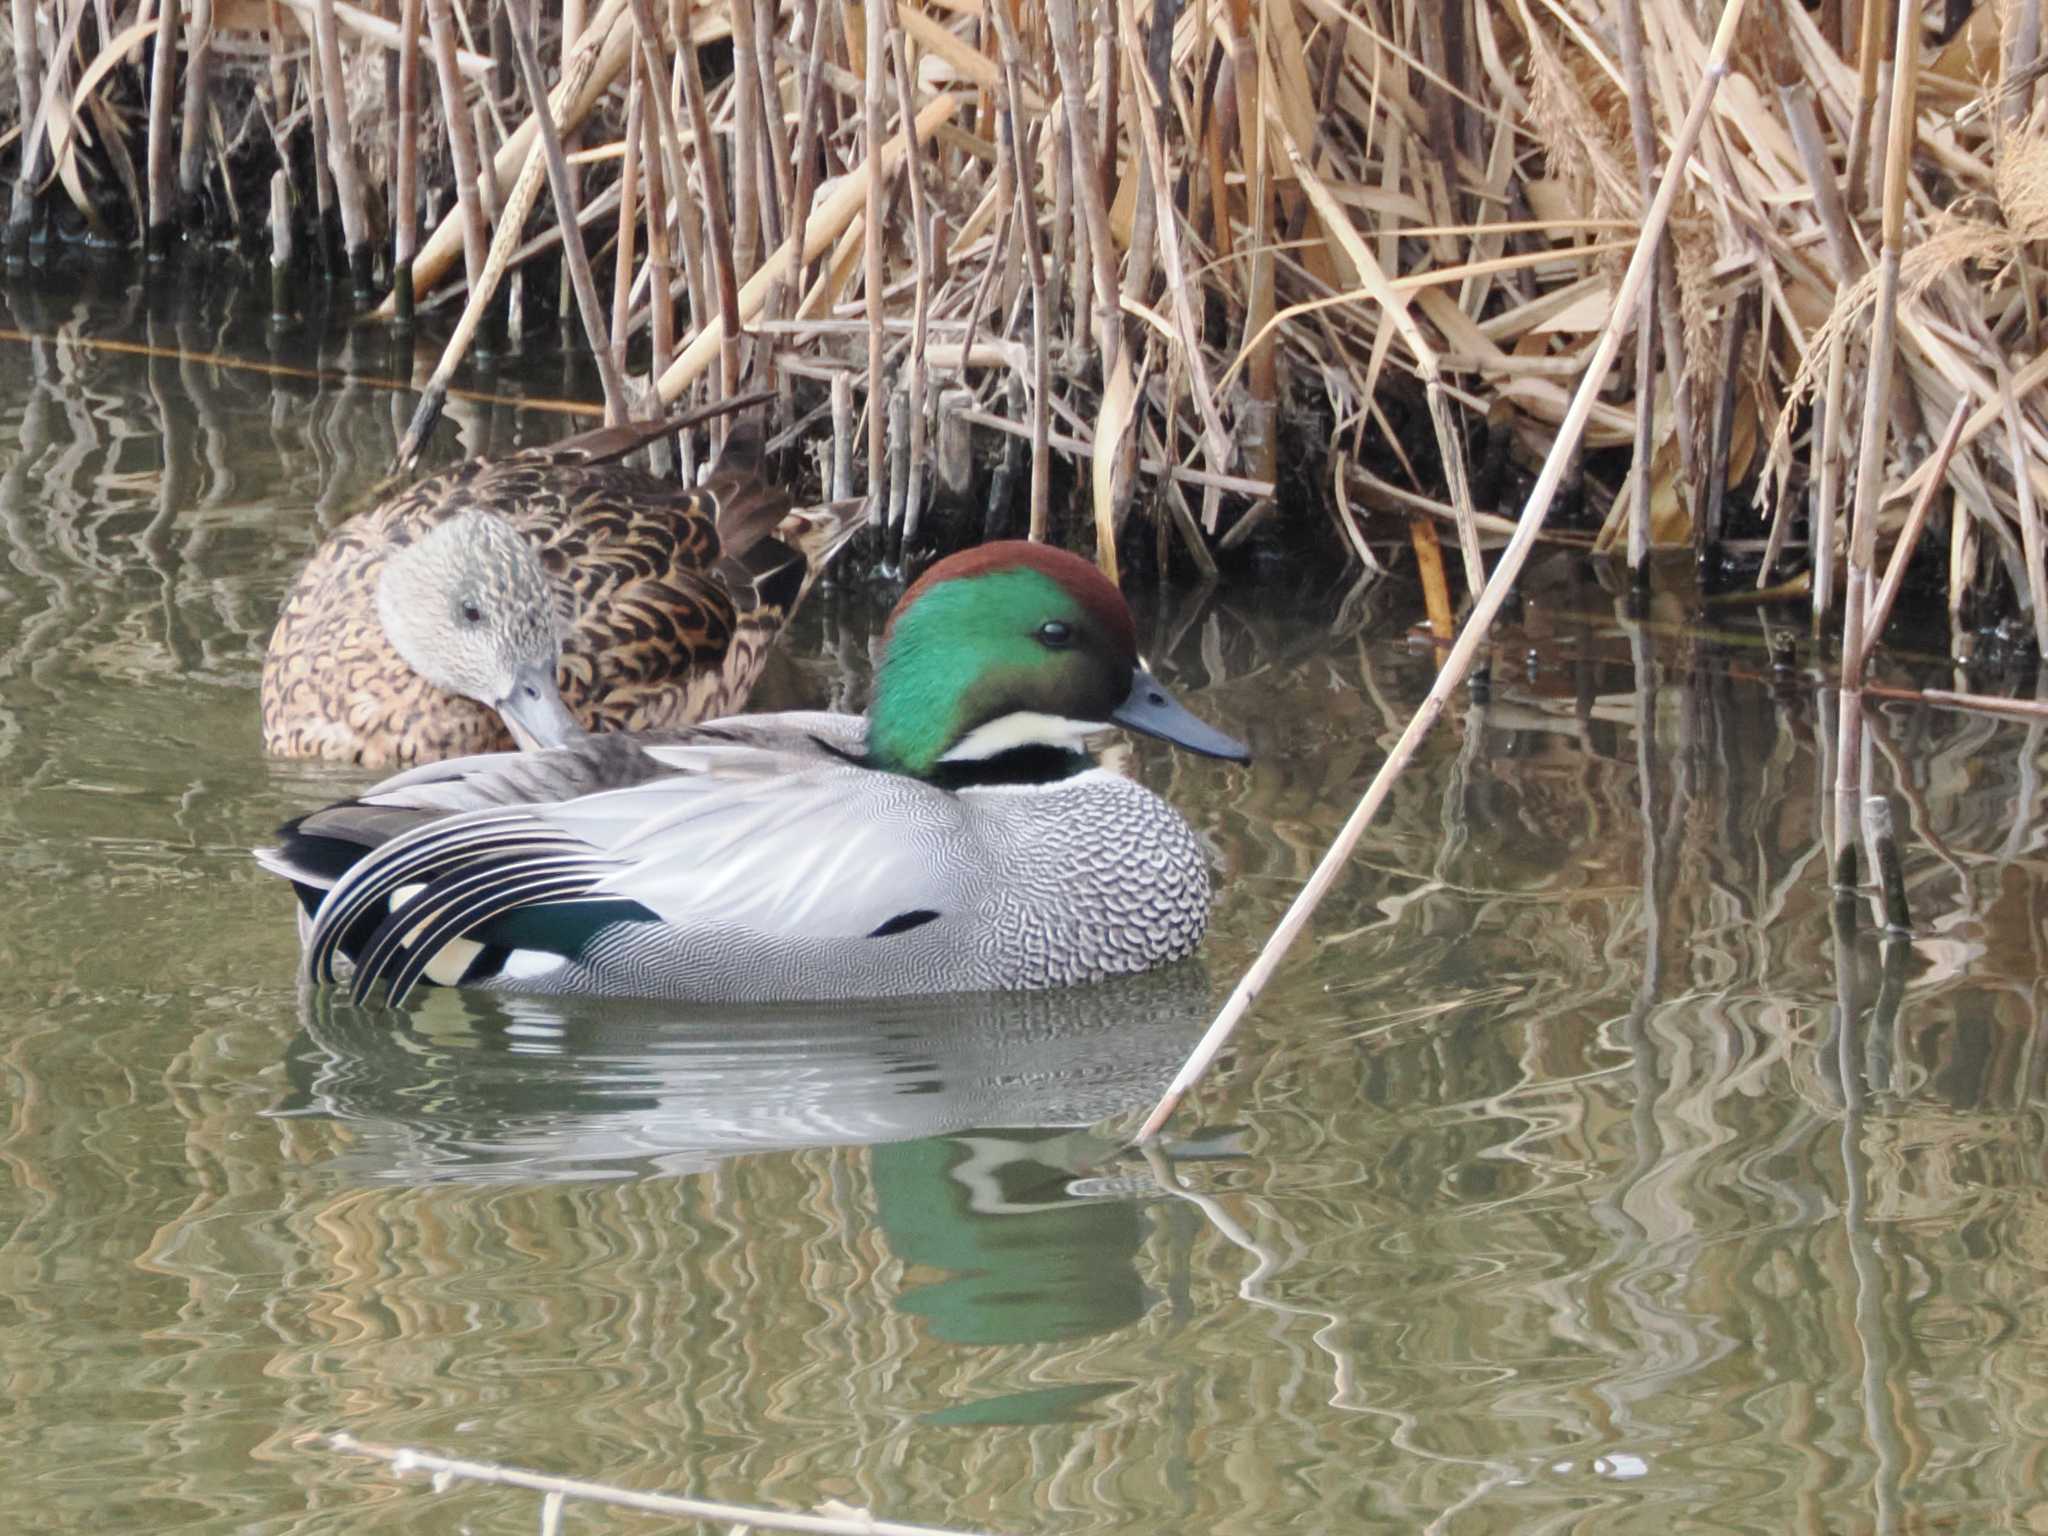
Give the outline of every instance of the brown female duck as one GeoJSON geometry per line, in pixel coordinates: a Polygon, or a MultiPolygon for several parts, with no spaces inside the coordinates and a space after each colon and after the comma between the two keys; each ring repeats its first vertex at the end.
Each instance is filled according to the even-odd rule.
{"type": "Polygon", "coordinates": [[[616,462],[653,435],[646,425],[606,429],[497,459],[474,459],[423,480],[338,528],[317,550],[286,599],[265,658],[261,695],[264,744],[269,753],[390,767],[518,746],[556,745],[583,730],[651,730],[733,713],[745,703],[772,643],[818,572],[852,529],[832,514],[792,514],[788,498],[761,476],[758,432],[737,427],[713,475],[692,489],[616,462]]]}

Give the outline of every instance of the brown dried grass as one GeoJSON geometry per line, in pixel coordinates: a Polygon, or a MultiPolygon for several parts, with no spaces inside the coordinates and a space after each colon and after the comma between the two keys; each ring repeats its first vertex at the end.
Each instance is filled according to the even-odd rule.
{"type": "MultiPolygon", "coordinates": [[[[1421,504],[1461,523],[1471,571],[1489,505],[1471,505],[1463,462],[1487,431],[1529,465],[1546,449],[1599,329],[1644,203],[1611,4],[1596,0],[1116,0],[989,12],[990,0],[759,4],[735,27],[734,0],[609,0],[571,50],[544,19],[540,55],[550,81],[587,70],[587,85],[554,95],[562,127],[581,127],[579,193],[600,268],[625,244],[617,230],[630,59],[639,52],[649,96],[642,137],[675,195],[627,207],[634,263],[594,346],[672,322],[675,354],[628,382],[635,412],[717,390],[853,379],[858,398],[882,403],[910,387],[912,335],[924,336],[910,497],[929,485],[939,406],[1007,420],[1043,454],[1091,458],[1099,426],[1120,442],[1122,471],[1075,470],[1102,536],[1141,505],[1205,560],[1261,523],[1270,499],[1408,518],[1421,504]],[[878,275],[863,264],[867,167],[883,164],[878,275]],[[701,120],[721,151],[707,184],[691,77],[703,78],[701,120]],[[736,217],[701,220],[708,183],[736,217]],[[729,306],[745,334],[722,345],[719,311],[729,306]],[[1163,189],[1145,179],[1149,139],[1163,162],[1163,189]],[[1075,27],[1060,60],[1051,21],[1075,27]],[[928,223],[913,230],[911,176],[928,223]],[[906,114],[924,127],[903,152],[906,114]]],[[[1711,432],[1728,436],[1730,479],[1761,475],[1763,506],[1786,519],[1823,483],[1814,399],[1837,331],[1845,350],[1844,400],[1859,400],[1877,221],[1871,110],[1853,14],[1829,35],[1802,6],[1753,15],[1678,204],[1664,302],[1679,306],[1680,367],[1660,355],[1652,375],[1651,522],[1660,543],[1691,543],[1711,432]],[[1728,319],[1745,300],[1762,309],[1730,420],[1715,420],[1728,319]],[[1789,90],[1811,93],[1824,164],[1803,160],[1790,128],[1789,90]]],[[[2009,380],[2038,504],[2048,423],[2039,394],[2040,242],[2048,233],[2048,101],[1983,7],[1954,40],[1925,35],[1906,203],[1897,364],[1882,527],[1897,528],[1933,424],[1973,402],[1950,479],[1988,529],[1981,586],[2019,568],[2021,506],[2000,410],[2009,380]]],[[[31,194],[95,209],[144,197],[106,137],[141,138],[147,0],[42,5],[31,194]]],[[[211,59],[217,97],[244,79],[288,155],[312,119],[315,0],[216,0],[211,59]]],[[[1660,153],[1699,83],[1706,24],[1680,0],[1617,0],[1640,8],[1644,77],[1660,153]]],[[[338,5],[351,152],[378,188],[386,180],[384,63],[397,23],[338,5]]],[[[530,106],[497,70],[490,0],[465,0],[465,112],[483,106],[502,123],[493,184],[508,195],[534,152],[530,106]]],[[[445,148],[426,143],[420,176],[441,227],[423,231],[413,276],[423,305],[469,299],[445,148]]],[[[1589,427],[1589,449],[1626,446],[1636,433],[1634,390],[1617,381],[1589,427]]],[[[1855,454],[1847,432],[1825,439],[1845,467],[1828,481],[1846,505],[1855,454]]],[[[447,114],[430,68],[421,81],[430,139],[447,114]]],[[[514,268],[542,244],[513,231],[502,254],[514,268]]]]}

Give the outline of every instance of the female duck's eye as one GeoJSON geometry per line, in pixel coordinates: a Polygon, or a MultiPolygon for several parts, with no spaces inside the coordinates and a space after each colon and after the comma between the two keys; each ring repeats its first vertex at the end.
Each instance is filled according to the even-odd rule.
{"type": "Polygon", "coordinates": [[[472,625],[479,624],[482,620],[483,614],[479,605],[474,600],[464,600],[460,610],[463,621],[472,625]]]}
{"type": "Polygon", "coordinates": [[[1063,648],[1070,644],[1073,638],[1072,627],[1065,622],[1058,620],[1049,620],[1039,626],[1036,632],[1037,639],[1046,647],[1054,649],[1063,648]]]}

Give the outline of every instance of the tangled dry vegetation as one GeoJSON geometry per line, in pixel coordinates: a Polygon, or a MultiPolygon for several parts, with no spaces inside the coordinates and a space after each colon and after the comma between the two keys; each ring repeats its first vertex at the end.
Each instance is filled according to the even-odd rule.
{"type": "MultiPolygon", "coordinates": [[[[1134,506],[1203,570],[1258,529],[1325,517],[1368,564],[1374,512],[1409,522],[1420,546],[1455,526],[1469,580],[1564,415],[1680,120],[1698,94],[1718,7],[1703,0],[1003,0],[800,0],[599,0],[535,20],[531,0],[12,0],[14,238],[43,221],[162,240],[197,223],[279,251],[336,225],[357,287],[394,320],[418,303],[466,306],[445,364],[542,297],[585,328],[613,414],[763,385],[838,427],[828,480],[840,495],[873,489],[899,534],[971,471],[970,429],[1003,434],[1036,531],[1068,490],[1092,513],[1106,564],[1134,506]]],[[[1884,146],[1893,42],[1882,10],[1765,0],[1749,13],[1691,161],[1645,316],[1656,345],[1610,381],[1585,436],[1579,539],[1619,547],[1640,498],[1637,546],[1682,545],[1748,562],[1765,582],[1811,569],[1817,614],[1835,602],[1872,340],[1882,176],[1903,163],[1903,262],[1879,485],[1902,507],[1922,482],[1940,486],[1920,521],[1944,531],[1952,612],[1994,591],[2048,629],[2036,501],[2044,433],[2035,242],[2048,222],[2048,141],[2035,108],[2040,0],[1922,24],[1899,161],[1884,146]],[[1964,406],[1959,445],[1945,466],[1924,466],[1934,429],[1964,406]]]]}

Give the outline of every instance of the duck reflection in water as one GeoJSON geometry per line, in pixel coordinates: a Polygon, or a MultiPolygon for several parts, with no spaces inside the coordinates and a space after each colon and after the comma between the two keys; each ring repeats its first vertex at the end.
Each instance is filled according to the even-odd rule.
{"type": "MultiPolygon", "coordinates": [[[[332,1171],[382,1182],[533,1182],[698,1174],[735,1155],[866,1145],[872,1202],[890,1252],[915,1273],[944,1275],[906,1287],[897,1303],[948,1345],[989,1346],[1090,1336],[1128,1325],[1152,1304],[1134,1263],[1148,1227],[1138,1199],[1156,1191],[1121,1164],[1102,1175],[1117,1146],[1085,1128],[1153,1102],[1209,1018],[1211,987],[1198,961],[1123,980],[1064,992],[953,995],[855,1005],[703,1008],[440,991],[405,1016],[351,1009],[330,989],[308,989],[288,1069],[293,1091],[276,1114],[342,1122],[349,1138],[332,1171]]],[[[979,1423],[1069,1417],[1094,1393],[1063,1388],[946,1409],[979,1423]]],[[[1227,1146],[1215,1137],[1196,1156],[1227,1146]]]]}

